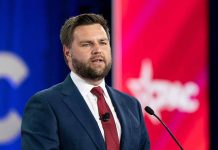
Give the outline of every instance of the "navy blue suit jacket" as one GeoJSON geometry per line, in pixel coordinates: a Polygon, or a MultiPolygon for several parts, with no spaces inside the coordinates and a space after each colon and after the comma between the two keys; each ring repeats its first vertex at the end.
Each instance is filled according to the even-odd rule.
{"type": "MultiPolygon", "coordinates": [[[[22,150],[106,150],[106,146],[104,140],[97,123],[79,91],[71,79],[69,75],[63,82],[45,90],[37,93],[32,97],[30,99],[26,106],[23,117],[21,130],[22,138],[22,150]]],[[[120,92],[108,86],[106,86],[121,125],[121,138],[120,145],[122,150],[149,150],[149,141],[148,134],[146,130],[140,104],[136,99],[120,92]]]]}

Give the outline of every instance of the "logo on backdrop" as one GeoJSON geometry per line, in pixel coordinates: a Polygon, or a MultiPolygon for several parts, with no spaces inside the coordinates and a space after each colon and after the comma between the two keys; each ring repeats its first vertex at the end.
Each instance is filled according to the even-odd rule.
{"type": "MultiPolygon", "coordinates": [[[[152,64],[150,60],[147,59],[142,62],[140,76],[137,78],[132,78],[128,80],[127,81],[127,86],[137,99],[139,99],[141,103],[143,108],[147,105],[153,108],[157,115],[161,117],[161,111],[164,110],[172,111],[176,109],[182,112],[191,113],[195,112],[199,107],[199,100],[195,98],[199,93],[199,88],[197,84],[193,82],[190,81],[183,84],[179,81],[172,81],[161,79],[153,79],[153,73],[152,64]]],[[[150,117],[151,121],[154,123],[158,123],[154,118],[154,120],[150,117]]]]}
{"type": "MultiPolygon", "coordinates": [[[[5,79],[9,82],[13,89],[14,88],[18,88],[26,78],[28,75],[28,69],[25,63],[23,62],[21,58],[20,58],[16,55],[10,52],[0,52],[0,79],[5,79]]],[[[0,118],[0,144],[2,143],[6,143],[14,139],[19,136],[20,131],[21,121],[21,116],[16,112],[17,111],[9,107],[9,111],[4,117],[0,118]]]]}

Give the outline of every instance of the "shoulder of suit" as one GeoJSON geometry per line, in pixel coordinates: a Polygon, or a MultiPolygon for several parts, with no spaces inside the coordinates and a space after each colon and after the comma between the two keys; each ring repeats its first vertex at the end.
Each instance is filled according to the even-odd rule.
{"type": "Polygon", "coordinates": [[[32,97],[39,97],[43,98],[50,97],[54,97],[60,95],[61,90],[62,88],[62,84],[64,83],[61,83],[63,82],[59,83],[50,87],[46,89],[44,89],[35,93],[32,97]]]}
{"type": "Polygon", "coordinates": [[[125,98],[125,99],[129,99],[138,101],[136,98],[128,94],[113,88],[113,87],[108,86],[108,89],[112,91],[110,92],[113,92],[118,95],[125,98]]]}

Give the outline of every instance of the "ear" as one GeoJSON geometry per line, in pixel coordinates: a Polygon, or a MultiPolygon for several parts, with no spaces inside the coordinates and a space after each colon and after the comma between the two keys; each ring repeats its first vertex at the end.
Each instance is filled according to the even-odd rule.
{"type": "Polygon", "coordinates": [[[66,61],[69,61],[71,57],[70,48],[68,48],[65,44],[63,47],[63,51],[66,61]]]}

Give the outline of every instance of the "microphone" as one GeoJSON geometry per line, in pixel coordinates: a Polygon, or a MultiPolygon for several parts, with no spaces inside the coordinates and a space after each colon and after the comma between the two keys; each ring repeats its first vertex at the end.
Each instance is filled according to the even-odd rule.
{"type": "Polygon", "coordinates": [[[110,113],[109,112],[105,112],[107,113],[100,115],[100,118],[99,119],[104,122],[105,122],[109,121],[110,117],[110,113]]]}
{"type": "Polygon", "coordinates": [[[165,128],[174,140],[180,148],[182,150],[183,150],[183,148],[178,141],[174,136],[170,130],[169,129],[159,117],[155,114],[153,109],[148,106],[147,106],[143,109],[149,114],[155,116],[155,118],[157,118],[165,128]]]}

